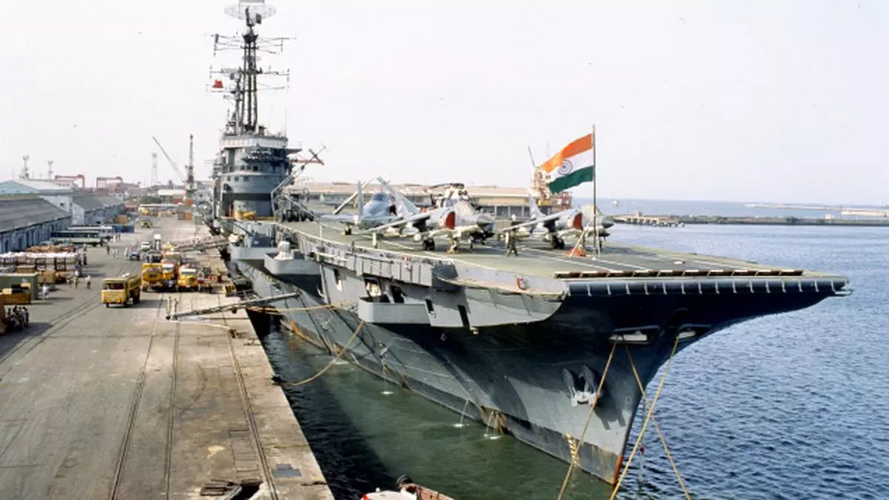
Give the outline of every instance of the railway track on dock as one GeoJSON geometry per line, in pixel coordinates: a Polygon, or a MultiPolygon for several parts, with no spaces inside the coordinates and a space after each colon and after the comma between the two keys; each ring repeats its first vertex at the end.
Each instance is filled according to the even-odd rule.
{"type": "MultiPolygon", "coordinates": [[[[21,357],[25,356],[35,348],[54,335],[62,330],[80,316],[94,309],[98,308],[101,304],[97,299],[101,293],[101,284],[100,283],[95,292],[90,292],[89,296],[79,305],[52,318],[47,321],[50,325],[46,330],[33,337],[26,339],[0,354],[0,365],[17,353],[21,352],[21,357]]],[[[117,274],[121,274],[128,266],[124,266],[119,269],[117,274]]],[[[3,372],[0,376],[1,379],[7,372],[3,372]]]]}
{"type": "MultiPolygon", "coordinates": [[[[280,497],[273,480],[268,458],[262,445],[249,396],[247,391],[243,373],[234,350],[233,340],[231,335],[226,334],[225,336],[228,346],[232,364],[238,388],[244,407],[245,415],[249,430],[254,443],[254,448],[262,470],[263,480],[268,487],[269,497],[276,500],[280,497]]],[[[228,321],[224,312],[222,315],[223,323],[228,327],[228,321]]],[[[222,306],[221,296],[217,295],[217,301],[218,305],[222,306]]]]}
{"type": "Polygon", "coordinates": [[[167,442],[165,452],[165,457],[164,480],[166,494],[165,498],[171,498],[171,490],[172,449],[176,407],[175,402],[179,369],[180,331],[180,323],[175,323],[174,338],[174,346],[173,351],[171,383],[169,403],[169,409],[167,429],[167,442]]]}
{"type": "MultiPolygon", "coordinates": [[[[152,327],[145,359],[139,373],[136,389],[134,393],[126,423],[126,431],[117,457],[112,487],[108,498],[113,500],[118,498],[127,456],[132,439],[140,403],[145,384],[147,368],[157,333],[158,324],[161,317],[161,308],[164,303],[165,294],[160,294],[152,327]]],[[[170,462],[172,454],[172,444],[173,408],[171,399],[170,417],[168,421],[167,438],[165,454],[164,482],[166,489],[166,498],[169,498],[170,474],[170,462]]],[[[178,350],[174,350],[174,364],[173,383],[175,388],[176,377],[175,364],[178,357],[178,350]]],[[[175,349],[178,349],[179,337],[179,327],[177,323],[176,332],[175,349]]]]}

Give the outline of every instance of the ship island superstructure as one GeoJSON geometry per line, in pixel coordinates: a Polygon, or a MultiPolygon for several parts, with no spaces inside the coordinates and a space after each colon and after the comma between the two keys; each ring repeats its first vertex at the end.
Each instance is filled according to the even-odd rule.
{"type": "Polygon", "coordinates": [[[213,165],[214,197],[217,202],[213,213],[217,217],[256,218],[272,216],[270,193],[290,176],[292,168],[290,156],[302,150],[298,144],[288,146],[288,138],[283,134],[272,133],[259,123],[259,77],[283,74],[258,67],[258,52],[281,46],[283,39],[261,40],[255,29],[264,19],[274,14],[274,9],[263,2],[251,1],[230,7],[227,11],[233,16],[244,20],[246,31],[239,36],[216,36],[214,50],[234,49],[242,54],[239,68],[216,70],[222,78],[214,81],[213,89],[223,94],[234,104],[220,141],[219,151],[213,165]]]}
{"type": "MultiPolygon", "coordinates": [[[[582,469],[609,483],[615,484],[644,387],[671,354],[740,321],[811,306],[826,298],[847,293],[844,277],[709,256],[642,248],[610,242],[597,255],[577,256],[532,239],[522,243],[517,256],[506,257],[503,245],[493,240],[453,256],[406,238],[373,237],[324,224],[311,215],[284,218],[275,212],[288,172],[286,138],[265,137],[254,120],[249,130],[240,122],[223,138],[213,230],[230,235],[229,269],[252,284],[250,293],[277,308],[283,324],[296,335],[391,382],[482,422],[582,469]],[[256,210],[257,220],[237,220],[237,211],[256,210]],[[256,163],[250,155],[259,150],[270,155],[256,163]]],[[[244,38],[245,61],[249,58],[249,39],[244,38]]]]}

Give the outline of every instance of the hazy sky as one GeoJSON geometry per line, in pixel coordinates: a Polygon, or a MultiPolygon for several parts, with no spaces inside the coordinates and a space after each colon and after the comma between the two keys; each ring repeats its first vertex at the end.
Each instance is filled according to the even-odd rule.
{"type": "MultiPolygon", "coordinates": [[[[261,64],[292,69],[290,91],[260,95],[261,120],[277,130],[286,126],[290,139],[314,148],[327,145],[326,166],[311,168],[314,179],[355,181],[379,174],[396,181],[528,185],[530,145],[538,162],[597,124],[600,195],[608,197],[758,201],[816,201],[836,203],[889,203],[889,1],[606,2],[602,1],[296,1],[276,2],[278,13],[261,26],[261,34],[296,37],[281,57],[263,59],[261,64]]],[[[186,163],[189,132],[195,134],[199,178],[210,175],[203,161],[213,157],[227,103],[207,91],[210,67],[232,59],[213,59],[211,33],[234,33],[241,24],[223,13],[226,2],[203,0],[110,1],[32,0],[4,5],[4,41],[0,50],[0,178],[8,178],[27,152],[36,173],[45,176],[46,160],[53,159],[55,173],[122,176],[148,182],[154,134],[180,163],[186,163]]],[[[174,177],[161,157],[160,179],[174,177]]]]}

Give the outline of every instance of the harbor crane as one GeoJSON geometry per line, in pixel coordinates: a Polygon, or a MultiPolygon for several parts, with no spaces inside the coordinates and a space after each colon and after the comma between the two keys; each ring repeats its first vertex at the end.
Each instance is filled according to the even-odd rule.
{"type": "Polygon", "coordinates": [[[185,199],[186,205],[190,206],[194,204],[195,184],[193,170],[193,135],[189,135],[189,163],[186,167],[186,173],[184,174],[156,137],[152,136],[152,138],[159,148],[161,152],[179,178],[185,185],[186,191],[186,195],[185,199]]]}

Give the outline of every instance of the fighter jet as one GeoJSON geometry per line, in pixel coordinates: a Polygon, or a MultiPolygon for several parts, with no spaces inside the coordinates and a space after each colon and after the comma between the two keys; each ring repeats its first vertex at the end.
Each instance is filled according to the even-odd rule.
{"type": "Polygon", "coordinates": [[[446,195],[438,206],[426,211],[422,211],[402,194],[393,188],[384,180],[380,178],[379,182],[395,200],[396,208],[404,213],[404,217],[399,220],[372,228],[367,231],[375,235],[394,230],[403,235],[411,232],[414,240],[423,243],[423,250],[435,250],[435,236],[446,236],[452,241],[448,252],[457,252],[460,242],[466,240],[471,246],[476,242],[483,242],[494,233],[494,220],[490,215],[477,212],[468,199],[465,190],[458,193],[450,193],[454,196],[446,195]]]}
{"type": "Polygon", "coordinates": [[[388,224],[400,218],[397,209],[385,192],[378,192],[371,195],[371,198],[365,205],[361,182],[357,187],[357,213],[353,215],[340,215],[338,211],[351,201],[351,197],[338,208],[334,214],[321,215],[321,221],[332,221],[344,225],[343,234],[352,234],[353,229],[366,230],[388,224]]]}
{"type": "MultiPolygon", "coordinates": [[[[553,249],[565,249],[564,237],[571,235],[577,235],[584,231],[584,216],[580,208],[573,208],[546,215],[541,212],[533,196],[529,195],[528,200],[531,216],[531,220],[506,227],[497,231],[500,235],[510,231],[519,239],[533,236],[535,231],[541,228],[544,232],[543,237],[545,241],[549,241],[553,249]]],[[[596,220],[599,236],[608,236],[607,229],[614,225],[613,218],[597,213],[596,220]]]]}

